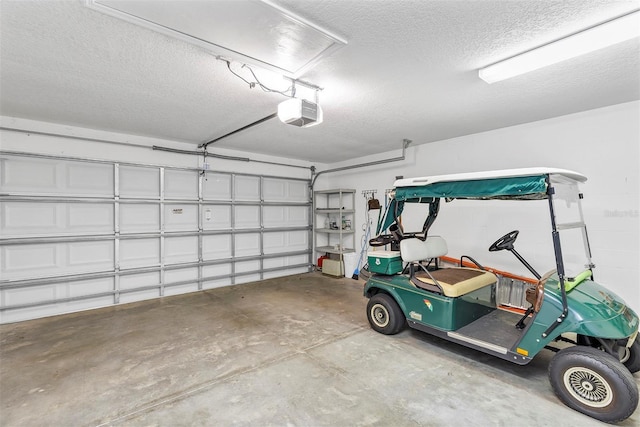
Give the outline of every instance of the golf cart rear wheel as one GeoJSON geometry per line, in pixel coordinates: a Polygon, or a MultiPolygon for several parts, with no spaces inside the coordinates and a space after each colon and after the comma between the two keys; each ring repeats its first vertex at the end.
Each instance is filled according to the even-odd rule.
{"type": "Polygon", "coordinates": [[[553,390],[560,400],[569,407],[601,421],[610,423],[622,421],[630,416],[635,410],[638,404],[638,388],[630,372],[617,360],[611,356],[595,348],[577,346],[564,349],[555,355],[549,366],[549,377],[553,390]]]}
{"type": "Polygon", "coordinates": [[[367,307],[367,314],[368,320],[372,328],[376,331],[383,334],[390,335],[396,334],[404,328],[406,320],[402,311],[394,299],[389,294],[379,293],[370,298],[367,307]]]}

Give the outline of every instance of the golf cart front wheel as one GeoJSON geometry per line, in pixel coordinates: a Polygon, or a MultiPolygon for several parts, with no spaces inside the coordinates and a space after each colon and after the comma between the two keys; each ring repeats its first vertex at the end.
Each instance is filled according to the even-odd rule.
{"type": "Polygon", "coordinates": [[[406,320],[402,311],[394,299],[389,294],[379,293],[370,298],[367,307],[367,314],[368,320],[372,328],[376,331],[383,334],[390,335],[396,334],[404,328],[406,320]]]}
{"type": "Polygon", "coordinates": [[[630,416],[635,410],[638,404],[638,388],[630,372],[615,358],[594,348],[577,346],[564,349],[556,354],[549,365],[549,377],[553,390],[560,400],[569,407],[601,421],[610,423],[622,421],[630,416]]]}

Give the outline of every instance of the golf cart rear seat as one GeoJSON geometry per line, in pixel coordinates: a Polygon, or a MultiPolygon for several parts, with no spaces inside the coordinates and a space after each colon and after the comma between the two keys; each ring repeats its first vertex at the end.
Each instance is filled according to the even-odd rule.
{"type": "Polygon", "coordinates": [[[402,260],[410,264],[410,274],[412,283],[420,288],[441,293],[448,297],[458,297],[497,282],[497,278],[494,274],[484,270],[462,267],[442,268],[430,271],[419,262],[438,258],[447,254],[448,250],[446,242],[441,236],[429,236],[424,241],[418,238],[409,238],[400,241],[400,249],[402,260]]]}

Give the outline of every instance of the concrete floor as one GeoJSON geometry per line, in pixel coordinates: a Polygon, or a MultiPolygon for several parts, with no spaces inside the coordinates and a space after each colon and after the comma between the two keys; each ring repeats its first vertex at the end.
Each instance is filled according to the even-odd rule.
{"type": "MultiPolygon", "coordinates": [[[[396,336],[384,336],[370,330],[365,313],[366,300],[362,295],[363,282],[311,273],[232,287],[8,325],[0,326],[0,426],[213,426],[236,425],[354,426],[358,425],[427,426],[471,425],[478,426],[588,426],[605,425],[564,406],[556,399],[548,383],[546,369],[552,353],[546,351],[527,366],[518,366],[409,329],[396,336]]],[[[640,425],[640,409],[621,425],[640,425]]]]}

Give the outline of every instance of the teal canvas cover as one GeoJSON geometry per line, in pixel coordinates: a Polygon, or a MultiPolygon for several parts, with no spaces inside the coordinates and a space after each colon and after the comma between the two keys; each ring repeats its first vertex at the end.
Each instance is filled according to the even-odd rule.
{"type": "Polygon", "coordinates": [[[525,177],[510,177],[474,180],[443,182],[437,182],[420,186],[396,187],[395,198],[398,201],[419,201],[411,199],[430,198],[447,198],[500,199],[543,199],[547,197],[546,192],[547,188],[546,175],[525,177]]]}
{"type": "Polygon", "coordinates": [[[514,176],[494,178],[453,181],[440,181],[423,185],[399,186],[395,188],[395,195],[383,217],[379,221],[377,229],[378,234],[389,227],[402,212],[405,202],[414,203],[431,203],[434,198],[457,199],[477,199],[486,200],[493,199],[526,200],[538,200],[547,198],[547,174],[538,174],[531,176],[514,176]]]}

